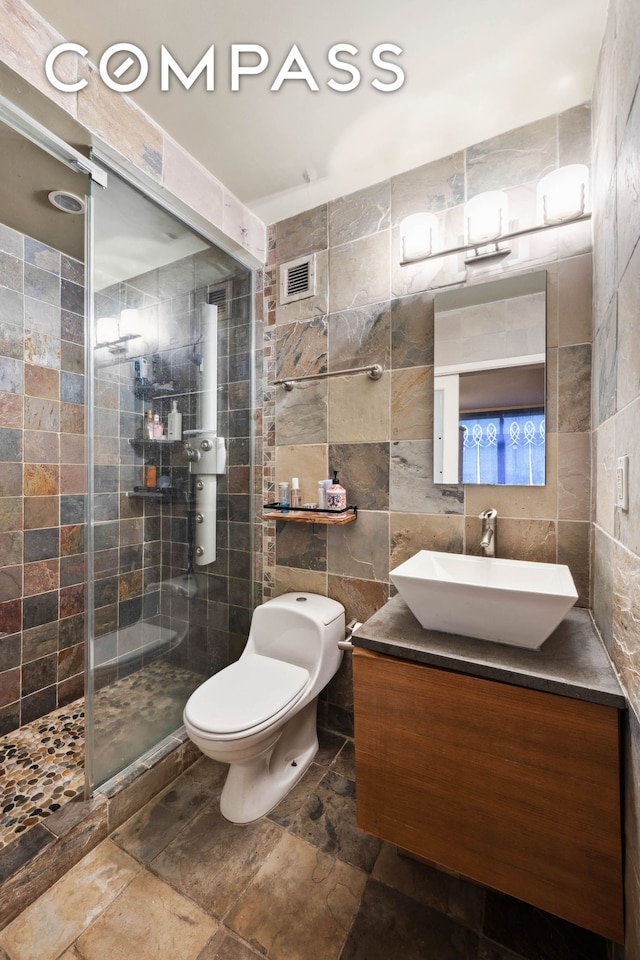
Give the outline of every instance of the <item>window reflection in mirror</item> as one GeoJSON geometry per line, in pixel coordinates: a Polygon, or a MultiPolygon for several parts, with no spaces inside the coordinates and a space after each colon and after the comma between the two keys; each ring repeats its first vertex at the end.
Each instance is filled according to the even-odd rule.
{"type": "Polygon", "coordinates": [[[545,361],[546,339],[546,270],[467,287],[436,294],[435,301],[434,370],[434,479],[436,483],[453,484],[462,483],[540,485],[545,484],[545,361]]]}

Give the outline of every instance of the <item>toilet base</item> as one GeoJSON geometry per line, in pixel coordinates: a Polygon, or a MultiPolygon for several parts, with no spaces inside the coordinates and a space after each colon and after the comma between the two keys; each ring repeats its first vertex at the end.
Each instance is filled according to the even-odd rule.
{"type": "Polygon", "coordinates": [[[232,763],[220,799],[220,809],[223,816],[231,822],[239,824],[250,823],[269,813],[290,791],[300,780],[312,762],[319,748],[317,733],[317,698],[315,698],[285,724],[275,745],[262,755],[249,761],[232,763]]]}

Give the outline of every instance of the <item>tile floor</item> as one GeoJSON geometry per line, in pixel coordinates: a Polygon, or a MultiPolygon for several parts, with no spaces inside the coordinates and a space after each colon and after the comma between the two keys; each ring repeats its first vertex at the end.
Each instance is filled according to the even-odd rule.
{"type": "Polygon", "coordinates": [[[0,738],[0,849],[12,842],[16,837],[47,817],[70,799],[84,791],[84,700],[79,700],[0,738]]]}
{"type": "Polygon", "coordinates": [[[219,813],[218,799],[227,768],[202,757],[167,789],[100,844],[0,933],[0,960],[266,960],[576,960],[607,960],[607,943],[600,938],[525,905],[399,855],[395,849],[359,831],[355,825],[355,791],[352,742],[324,733],[319,754],[299,785],[271,814],[248,826],[229,825],[219,813]]]}

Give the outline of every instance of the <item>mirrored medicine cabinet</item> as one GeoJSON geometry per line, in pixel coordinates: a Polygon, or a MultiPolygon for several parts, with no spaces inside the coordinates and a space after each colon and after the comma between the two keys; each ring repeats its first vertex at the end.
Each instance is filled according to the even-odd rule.
{"type": "Polygon", "coordinates": [[[446,484],[485,484],[538,486],[545,484],[545,367],[546,345],[546,270],[438,293],[435,297],[434,362],[434,482],[446,484]]]}

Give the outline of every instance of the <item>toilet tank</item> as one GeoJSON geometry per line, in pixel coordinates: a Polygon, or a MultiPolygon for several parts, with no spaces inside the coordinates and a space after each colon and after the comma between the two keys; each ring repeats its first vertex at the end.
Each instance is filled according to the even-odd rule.
{"type": "Polygon", "coordinates": [[[293,663],[308,670],[312,680],[325,678],[323,685],[333,676],[340,663],[342,652],[338,647],[338,641],[345,638],[345,609],[339,602],[320,595],[300,592],[282,595],[260,605],[254,610],[248,641],[244,653],[252,652],[293,663]]]}

